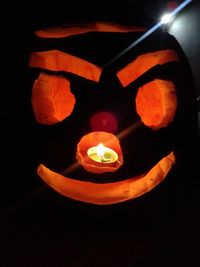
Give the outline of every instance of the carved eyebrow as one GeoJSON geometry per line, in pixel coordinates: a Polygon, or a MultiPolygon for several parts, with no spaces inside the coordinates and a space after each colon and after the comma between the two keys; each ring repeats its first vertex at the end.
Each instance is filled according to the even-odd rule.
{"type": "Polygon", "coordinates": [[[32,52],[30,56],[29,63],[29,67],[31,67],[40,68],[52,71],[60,71],[69,72],[85,78],[93,81],[98,82],[99,81],[102,70],[102,68],[91,63],[85,60],[61,51],[57,50],[48,50],[50,51],[36,52],[32,52]]]}
{"type": "Polygon", "coordinates": [[[114,23],[102,22],[96,22],[92,23],[87,23],[76,25],[70,25],[63,27],[46,28],[38,30],[35,31],[35,35],[38,37],[43,38],[63,38],[68,37],[74,35],[82,34],[90,32],[137,32],[141,32],[145,31],[145,28],[141,27],[135,27],[131,26],[127,27],[128,26],[122,26],[114,23]]]}
{"type": "Polygon", "coordinates": [[[169,62],[177,62],[178,60],[178,54],[173,50],[168,49],[166,50],[161,50],[154,52],[144,54],[137,57],[134,61],[130,63],[125,67],[118,71],[117,72],[116,74],[123,87],[125,87],[138,78],[143,74],[152,68],[157,65],[162,65],[169,62]]]}

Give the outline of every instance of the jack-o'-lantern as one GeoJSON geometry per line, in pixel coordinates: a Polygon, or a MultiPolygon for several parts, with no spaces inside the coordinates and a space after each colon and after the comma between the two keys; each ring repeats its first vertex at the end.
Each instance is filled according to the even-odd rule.
{"type": "Polygon", "coordinates": [[[29,65],[32,78],[32,96],[31,100],[33,113],[39,137],[39,156],[37,173],[49,186],[59,193],[67,197],[84,202],[103,205],[121,202],[133,199],[149,192],[163,181],[176,163],[178,150],[190,133],[194,123],[193,117],[194,113],[193,82],[184,56],[179,46],[174,38],[168,34],[159,31],[152,34],[135,47],[109,64],[111,60],[145,32],[144,28],[125,26],[101,21],[53,28],[47,28],[36,31],[36,45],[30,56],[29,65]]]}

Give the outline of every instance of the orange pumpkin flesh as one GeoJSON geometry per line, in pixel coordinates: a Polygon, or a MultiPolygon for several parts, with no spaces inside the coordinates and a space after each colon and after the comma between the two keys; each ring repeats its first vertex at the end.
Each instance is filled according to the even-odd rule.
{"type": "Polygon", "coordinates": [[[92,133],[85,135],[80,141],[77,146],[77,153],[76,157],[81,165],[83,166],[83,168],[90,172],[96,173],[113,172],[117,170],[123,163],[123,157],[121,149],[118,138],[113,135],[113,134],[105,132],[92,132],[92,133]],[[103,164],[98,162],[96,162],[89,158],[87,154],[88,149],[95,146],[97,146],[101,143],[106,147],[113,149],[118,155],[118,159],[116,162],[103,164]]]}
{"type": "Polygon", "coordinates": [[[155,130],[156,130],[162,127],[166,127],[174,118],[176,111],[177,107],[177,103],[176,90],[173,82],[156,79],[146,84],[139,89],[136,98],[136,108],[137,112],[140,116],[143,123],[147,126],[155,130]]]}
{"type": "Polygon", "coordinates": [[[101,73],[101,68],[85,60],[81,59],[77,57],[63,52],[58,50],[49,50],[51,51],[37,52],[32,52],[30,58],[29,63],[29,67],[32,67],[46,69],[52,71],[61,71],[70,72],[93,81],[97,81],[98,83],[101,73]]]}
{"type": "Polygon", "coordinates": [[[117,72],[117,76],[123,86],[124,87],[125,87],[132,82],[138,78],[153,67],[157,65],[161,65],[170,62],[178,61],[178,56],[176,52],[172,50],[162,50],[154,52],[145,54],[139,56],[132,62],[122,69],[117,72]]]}
{"type": "Polygon", "coordinates": [[[113,23],[99,22],[96,22],[92,23],[84,24],[80,26],[56,27],[57,28],[47,28],[40,30],[35,31],[35,35],[41,38],[61,38],[68,37],[73,35],[82,34],[90,32],[135,32],[144,31],[145,29],[141,27],[127,27],[119,25],[113,23]]]}
{"type": "Polygon", "coordinates": [[[76,200],[93,204],[103,205],[107,205],[121,202],[133,199],[142,195],[150,191],[165,179],[165,178],[175,162],[175,157],[173,152],[172,152],[159,161],[149,172],[144,175],[139,177],[135,177],[125,180],[116,182],[100,184],[97,183],[81,181],[67,178],[60,174],[52,171],[43,165],[39,165],[38,170],[38,174],[49,186],[62,195],[76,200]]]}
{"type": "Polygon", "coordinates": [[[34,83],[32,91],[32,100],[31,98],[33,110],[37,121],[42,124],[49,125],[56,123],[63,120],[70,115],[73,110],[75,103],[75,99],[74,95],[70,92],[70,82],[67,80],[61,77],[53,75],[49,75],[41,73],[38,78],[34,83]]]}

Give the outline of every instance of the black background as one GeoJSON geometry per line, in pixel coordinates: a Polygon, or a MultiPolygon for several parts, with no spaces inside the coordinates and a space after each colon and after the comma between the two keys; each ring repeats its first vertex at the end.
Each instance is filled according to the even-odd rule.
{"type": "MultiPolygon", "coordinates": [[[[27,114],[23,114],[27,95],[23,95],[24,82],[29,51],[29,38],[35,28],[62,23],[66,20],[73,21],[74,13],[68,10],[73,10],[77,17],[82,15],[84,2],[76,3],[80,8],[74,10],[74,3],[49,2],[38,3],[34,1],[23,4],[17,3],[8,3],[1,9],[1,99],[1,174],[0,178],[1,206],[0,234],[1,246],[0,266],[92,266],[198,266],[200,262],[198,256],[200,236],[199,225],[200,182],[199,171],[199,141],[196,135],[193,140],[186,140],[188,152],[191,156],[189,161],[185,162],[181,168],[177,170],[176,182],[173,181],[173,177],[169,175],[168,182],[140,199],[117,205],[102,207],[81,203],[64,198],[45,186],[30,170],[32,166],[28,159],[33,148],[32,140],[29,123],[26,119],[27,114]]],[[[153,25],[153,19],[165,8],[168,1],[141,1],[135,4],[132,14],[128,8],[132,2],[128,1],[111,4],[110,2],[104,1],[87,5],[88,18],[93,16],[92,10],[98,8],[99,15],[106,9],[110,10],[111,18],[118,20],[120,15],[119,10],[127,10],[127,19],[134,17],[136,24],[153,25]],[[137,11],[140,7],[150,18],[143,20],[137,11]]]]}

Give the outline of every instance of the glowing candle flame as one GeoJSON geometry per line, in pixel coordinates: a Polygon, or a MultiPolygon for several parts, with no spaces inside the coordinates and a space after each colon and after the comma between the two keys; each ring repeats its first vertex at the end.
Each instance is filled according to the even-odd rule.
{"type": "Polygon", "coordinates": [[[103,157],[105,151],[105,147],[101,142],[97,147],[97,155],[101,157],[103,157]]]}
{"type": "Polygon", "coordinates": [[[91,160],[101,163],[105,163],[105,164],[109,163],[113,163],[117,161],[118,159],[118,155],[113,149],[106,147],[101,143],[98,146],[92,147],[88,149],[87,154],[91,160]]]}

